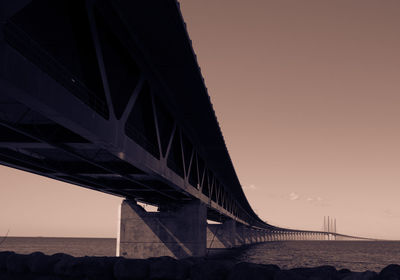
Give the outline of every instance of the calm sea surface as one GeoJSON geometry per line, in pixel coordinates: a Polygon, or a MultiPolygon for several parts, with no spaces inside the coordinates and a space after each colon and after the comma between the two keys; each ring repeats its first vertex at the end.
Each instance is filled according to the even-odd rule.
{"type": "MultiPolygon", "coordinates": [[[[244,261],[267,264],[276,264],[282,268],[307,267],[311,267],[323,265],[330,265],[334,266],[338,269],[347,268],[353,271],[360,271],[371,270],[379,272],[384,267],[392,263],[400,263],[400,242],[339,241],[288,241],[284,242],[272,242],[257,244],[235,249],[225,250],[223,257],[233,259],[239,261],[244,261]]],[[[0,245],[0,251],[10,250],[19,253],[27,254],[36,251],[40,251],[48,254],[52,254],[62,252],[75,256],[115,256],[116,244],[116,240],[109,238],[40,238],[18,237],[8,237],[3,244],[0,245]]],[[[213,251],[213,255],[217,252],[213,251]]]]}
{"type": "Polygon", "coordinates": [[[115,256],[116,252],[116,239],[110,238],[59,238],[37,237],[7,237],[4,242],[0,246],[0,251],[12,251],[23,254],[28,254],[37,251],[43,252],[44,254],[66,253],[76,257],[81,256],[115,256]]]}

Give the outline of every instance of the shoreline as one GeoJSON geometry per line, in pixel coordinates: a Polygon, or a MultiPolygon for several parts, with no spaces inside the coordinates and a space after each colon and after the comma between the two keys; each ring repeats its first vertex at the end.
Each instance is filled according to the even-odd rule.
{"type": "Polygon", "coordinates": [[[273,264],[259,264],[247,262],[238,262],[231,258],[224,258],[229,252],[221,252],[205,257],[190,257],[179,260],[167,256],[147,259],[129,259],[122,257],[74,257],[68,254],[60,253],[49,255],[39,252],[28,254],[19,254],[9,251],[0,251],[0,279],[61,279],[73,279],[126,280],[130,279],[199,280],[203,279],[210,280],[220,280],[260,279],[283,280],[287,279],[300,280],[306,279],[357,280],[389,280],[400,279],[400,266],[396,264],[390,264],[378,272],[374,271],[355,272],[348,269],[342,269],[338,270],[332,266],[306,267],[283,269],[273,264]]]}
{"type": "MultiPolygon", "coordinates": [[[[276,264],[282,269],[290,269],[302,267],[334,266],[337,270],[344,269],[348,269],[355,272],[360,272],[368,270],[379,272],[390,263],[399,263],[398,253],[400,249],[400,243],[384,242],[350,242],[306,241],[279,241],[263,243],[251,244],[238,247],[226,249],[213,249],[209,250],[208,259],[223,259],[235,262],[248,262],[262,264],[276,264]]],[[[23,254],[27,255],[38,251],[48,255],[56,254],[61,252],[76,257],[92,256],[97,257],[115,257],[115,240],[111,239],[105,241],[99,242],[93,239],[64,239],[30,238],[25,241],[25,238],[17,239],[11,238],[0,247],[0,251],[13,251],[19,254],[23,254]]]]}

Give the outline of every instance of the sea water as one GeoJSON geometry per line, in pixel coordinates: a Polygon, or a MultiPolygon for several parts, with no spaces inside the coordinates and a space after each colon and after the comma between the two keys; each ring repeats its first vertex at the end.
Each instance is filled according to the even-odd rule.
{"type": "Polygon", "coordinates": [[[337,269],[347,268],[353,271],[363,271],[370,270],[378,272],[388,265],[392,263],[400,264],[400,242],[370,241],[286,241],[284,242],[270,242],[257,244],[244,249],[235,256],[236,260],[267,264],[276,264],[283,269],[299,267],[314,267],[324,265],[329,265],[333,266],[337,269]]]}
{"type": "Polygon", "coordinates": [[[7,237],[4,242],[0,246],[0,251],[13,251],[22,254],[27,254],[39,251],[49,255],[57,253],[65,253],[76,257],[83,256],[115,256],[116,252],[116,239],[112,238],[72,238],[26,237],[7,237]]]}
{"type": "MultiPolygon", "coordinates": [[[[332,265],[338,269],[347,268],[353,271],[363,271],[370,270],[378,272],[386,266],[392,263],[400,264],[400,242],[370,241],[283,241],[281,242],[269,242],[250,245],[228,250],[211,250],[210,255],[218,258],[218,253],[223,253],[223,258],[232,259],[236,261],[244,261],[265,264],[275,264],[284,269],[299,267],[314,267],[324,265],[332,265]]],[[[23,254],[28,254],[36,251],[40,251],[46,254],[52,254],[61,252],[76,256],[115,256],[116,248],[116,239],[110,238],[59,238],[7,237],[5,241],[0,246],[0,251],[4,251],[8,250],[23,254]]]]}

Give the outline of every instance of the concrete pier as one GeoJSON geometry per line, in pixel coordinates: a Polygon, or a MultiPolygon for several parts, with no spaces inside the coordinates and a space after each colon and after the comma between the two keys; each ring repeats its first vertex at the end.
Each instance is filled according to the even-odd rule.
{"type": "Polygon", "coordinates": [[[238,225],[236,228],[237,241],[237,245],[239,245],[239,246],[253,243],[252,241],[251,230],[247,227],[243,225],[238,225]]]}
{"type": "MultiPolygon", "coordinates": [[[[314,240],[331,240],[336,239],[336,234],[324,232],[307,232],[272,230],[268,231],[247,226],[230,219],[225,219],[222,223],[212,224],[207,224],[207,205],[198,200],[189,201],[179,204],[171,204],[160,206],[158,212],[148,212],[134,201],[126,200],[121,204],[120,219],[120,232],[117,241],[117,255],[129,258],[143,258],[169,256],[179,259],[191,256],[200,257],[206,254],[207,248],[222,249],[269,241],[314,240]]],[[[347,240],[354,237],[346,236],[347,240]]]]}
{"type": "Polygon", "coordinates": [[[203,256],[206,252],[206,205],[198,201],[192,201],[172,207],[156,212],[147,212],[134,201],[124,200],[121,206],[120,231],[119,243],[120,249],[120,255],[129,258],[145,258],[163,256],[171,256],[179,259],[190,256],[203,256]]]}
{"type": "Polygon", "coordinates": [[[207,224],[207,248],[230,248],[235,247],[238,243],[237,239],[236,222],[233,220],[228,220],[220,224],[207,224]]]}

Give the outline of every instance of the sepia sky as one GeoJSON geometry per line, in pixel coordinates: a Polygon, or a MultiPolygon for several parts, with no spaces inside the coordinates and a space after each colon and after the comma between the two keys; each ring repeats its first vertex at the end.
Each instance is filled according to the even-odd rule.
{"type": "MultiPolygon", "coordinates": [[[[264,220],[278,226],[311,230],[322,230],[324,216],[336,217],[338,232],[348,234],[379,238],[400,239],[400,115],[400,2],[396,0],[375,1],[365,0],[251,0],[247,1],[221,0],[181,0],[181,10],[234,166],[250,203],[257,214],[264,220]]],[[[0,166],[1,189],[0,202],[0,235],[9,229],[12,236],[117,236],[117,213],[121,198],[114,197],[0,166]]]]}

